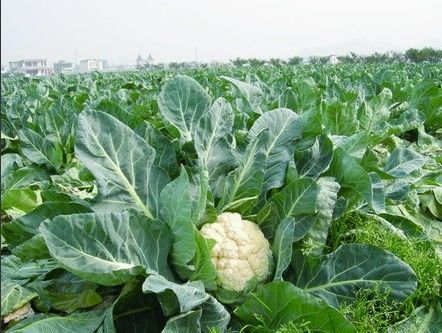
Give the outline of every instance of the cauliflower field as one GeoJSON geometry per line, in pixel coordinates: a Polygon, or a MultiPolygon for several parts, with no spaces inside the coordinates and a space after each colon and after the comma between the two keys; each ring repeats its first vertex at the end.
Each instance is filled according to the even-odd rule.
{"type": "Polygon", "coordinates": [[[34,78],[2,77],[1,110],[1,307],[2,329],[17,333],[76,332],[151,332],[155,333],[232,332],[282,333],[297,332],[441,332],[442,230],[442,66],[438,64],[344,65],[230,67],[85,74],[34,78]]]}

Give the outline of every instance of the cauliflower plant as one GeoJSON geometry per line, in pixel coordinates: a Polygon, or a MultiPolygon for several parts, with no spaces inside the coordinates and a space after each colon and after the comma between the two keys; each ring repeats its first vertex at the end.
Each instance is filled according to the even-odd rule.
{"type": "Polygon", "coordinates": [[[239,292],[244,290],[249,282],[254,279],[259,282],[264,280],[269,276],[272,265],[272,254],[269,243],[258,226],[254,223],[247,220],[242,220],[241,214],[225,212],[219,215],[214,223],[205,224],[201,229],[201,234],[208,239],[213,239],[216,243],[213,248],[211,253],[213,262],[218,274],[217,284],[224,289],[239,292]]]}

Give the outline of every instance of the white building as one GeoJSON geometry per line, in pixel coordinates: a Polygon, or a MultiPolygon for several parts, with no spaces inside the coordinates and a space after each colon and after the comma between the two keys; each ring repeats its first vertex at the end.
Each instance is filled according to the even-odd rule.
{"type": "Polygon", "coordinates": [[[122,64],[119,64],[115,65],[110,65],[105,69],[102,71],[109,72],[115,72],[130,71],[135,69],[135,65],[122,64]]]}
{"type": "Polygon", "coordinates": [[[54,63],[54,72],[56,73],[60,73],[65,74],[73,72],[74,68],[74,66],[72,62],[67,62],[63,60],[57,61],[59,62],[54,63]]]}
{"type": "Polygon", "coordinates": [[[51,74],[52,71],[50,67],[47,66],[47,59],[22,59],[22,60],[10,62],[10,73],[22,73],[26,75],[32,75],[39,76],[51,74]]]}
{"type": "Polygon", "coordinates": [[[101,59],[85,59],[80,61],[80,71],[83,72],[98,71],[106,69],[108,67],[108,63],[107,60],[101,59]]]}

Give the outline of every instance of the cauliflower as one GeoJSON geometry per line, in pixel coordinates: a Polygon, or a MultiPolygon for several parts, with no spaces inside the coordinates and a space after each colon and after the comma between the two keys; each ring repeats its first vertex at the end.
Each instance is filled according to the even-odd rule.
{"type": "Polygon", "coordinates": [[[213,239],[216,243],[211,251],[212,261],[218,273],[217,284],[224,289],[239,292],[244,290],[249,282],[254,279],[259,282],[263,281],[269,276],[272,265],[272,253],[270,249],[269,243],[258,226],[254,223],[247,220],[242,220],[241,214],[225,212],[219,215],[216,222],[203,225],[201,229],[201,234],[207,239],[213,239]]]}

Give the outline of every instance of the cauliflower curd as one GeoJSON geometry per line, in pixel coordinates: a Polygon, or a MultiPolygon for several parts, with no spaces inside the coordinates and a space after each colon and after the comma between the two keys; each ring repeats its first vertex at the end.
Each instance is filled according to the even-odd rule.
{"type": "Polygon", "coordinates": [[[201,234],[207,239],[213,239],[216,243],[211,251],[212,261],[218,273],[217,283],[223,289],[240,292],[246,288],[248,282],[255,278],[258,281],[264,281],[270,274],[272,263],[272,254],[269,243],[258,226],[254,223],[247,220],[242,220],[241,214],[225,212],[219,215],[216,222],[203,225],[201,229],[201,234]]]}

